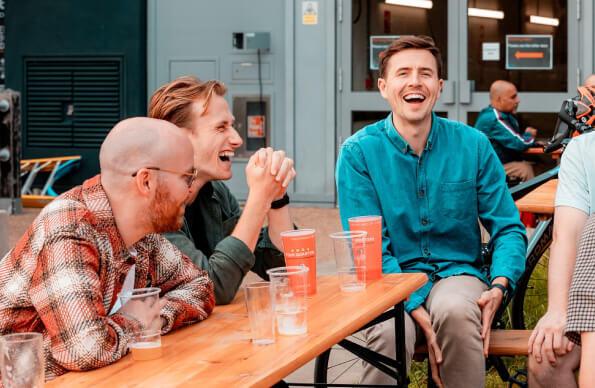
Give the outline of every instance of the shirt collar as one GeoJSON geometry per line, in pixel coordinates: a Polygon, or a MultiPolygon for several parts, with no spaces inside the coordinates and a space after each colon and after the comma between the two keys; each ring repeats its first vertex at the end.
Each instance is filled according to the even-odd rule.
{"type": "MultiPolygon", "coordinates": [[[[393,115],[391,112],[385,120],[385,129],[389,138],[398,150],[405,154],[411,149],[410,145],[406,141],[398,132],[394,126],[393,121],[393,115]]],[[[433,111],[432,114],[432,122],[424,150],[425,151],[431,150],[436,138],[435,134],[437,130],[436,128],[439,124],[438,123],[437,117],[433,111]]]]}

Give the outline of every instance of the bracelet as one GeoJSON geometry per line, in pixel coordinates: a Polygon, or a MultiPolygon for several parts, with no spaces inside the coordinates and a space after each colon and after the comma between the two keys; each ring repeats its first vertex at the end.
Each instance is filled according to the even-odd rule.
{"type": "Polygon", "coordinates": [[[279,199],[272,202],[271,203],[271,209],[279,209],[289,204],[290,200],[288,195],[286,192],[283,197],[279,199]]]}
{"type": "Polygon", "coordinates": [[[497,283],[494,283],[489,286],[489,290],[496,288],[501,290],[503,295],[503,298],[506,298],[508,293],[508,288],[501,284],[497,283]]]}

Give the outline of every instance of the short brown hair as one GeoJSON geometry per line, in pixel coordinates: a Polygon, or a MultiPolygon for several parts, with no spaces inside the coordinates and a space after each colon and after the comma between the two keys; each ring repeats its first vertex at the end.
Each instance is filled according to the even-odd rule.
{"type": "Polygon", "coordinates": [[[389,59],[394,55],[401,51],[408,49],[420,49],[429,51],[435,58],[437,66],[438,78],[442,78],[442,61],[440,51],[432,38],[424,35],[412,35],[401,37],[392,42],[390,46],[379,54],[379,74],[380,78],[384,78],[388,65],[389,59]]]}
{"type": "Polygon", "coordinates": [[[149,107],[149,117],[166,120],[180,127],[189,128],[192,126],[192,104],[198,100],[204,100],[204,112],[206,112],[213,92],[220,96],[224,96],[226,92],[226,86],[221,82],[216,80],[202,81],[195,77],[189,76],[182,76],[162,86],[154,92],[150,100],[149,107]]]}

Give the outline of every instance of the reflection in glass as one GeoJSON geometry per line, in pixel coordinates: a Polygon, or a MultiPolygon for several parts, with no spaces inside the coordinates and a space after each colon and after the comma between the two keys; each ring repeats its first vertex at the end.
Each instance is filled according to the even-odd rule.
{"type": "Polygon", "coordinates": [[[442,78],[447,79],[447,1],[439,0],[432,1],[432,8],[428,9],[388,4],[383,0],[352,0],[352,91],[377,91],[378,71],[374,69],[378,54],[395,36],[406,35],[427,35],[433,38],[441,52],[444,64],[442,78]]]}
{"type": "Polygon", "coordinates": [[[502,19],[488,17],[468,16],[468,80],[474,80],[475,91],[488,91],[492,82],[499,79],[507,80],[514,83],[520,92],[567,92],[567,0],[469,0],[468,7],[483,10],[500,11],[504,14],[502,19]],[[553,35],[553,68],[549,70],[506,70],[506,35],[518,35],[516,34],[539,35],[553,35]],[[491,54],[484,43],[500,44],[491,54]],[[494,54],[500,58],[494,60],[494,54]]]}

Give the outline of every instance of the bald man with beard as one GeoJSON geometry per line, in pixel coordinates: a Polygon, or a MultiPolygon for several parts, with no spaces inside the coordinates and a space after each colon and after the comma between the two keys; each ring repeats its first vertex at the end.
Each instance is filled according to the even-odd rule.
{"type": "Polygon", "coordinates": [[[101,173],[58,197],[44,208],[17,244],[0,263],[0,334],[23,332],[38,332],[43,334],[46,376],[47,381],[68,371],[80,371],[103,367],[118,360],[126,353],[131,333],[150,327],[161,327],[162,334],[189,323],[204,320],[212,311],[214,304],[213,284],[205,272],[193,265],[190,260],[158,233],[180,229],[189,192],[196,174],[193,164],[193,148],[187,137],[174,125],[165,121],[145,118],[131,118],[118,123],[103,141],[100,153],[101,173]],[[152,315],[131,302],[118,309],[112,310],[128,273],[133,274],[134,288],[161,287],[160,302],[152,315]],[[176,150],[176,157],[171,159],[171,150],[176,150]]]}
{"type": "Polygon", "coordinates": [[[490,86],[490,105],[480,112],[474,127],[486,134],[505,169],[507,176],[525,181],[534,177],[534,170],[532,164],[523,159],[523,152],[535,144],[536,128],[528,127],[522,132],[515,116],[520,101],[515,85],[507,81],[497,80],[490,86]]]}

